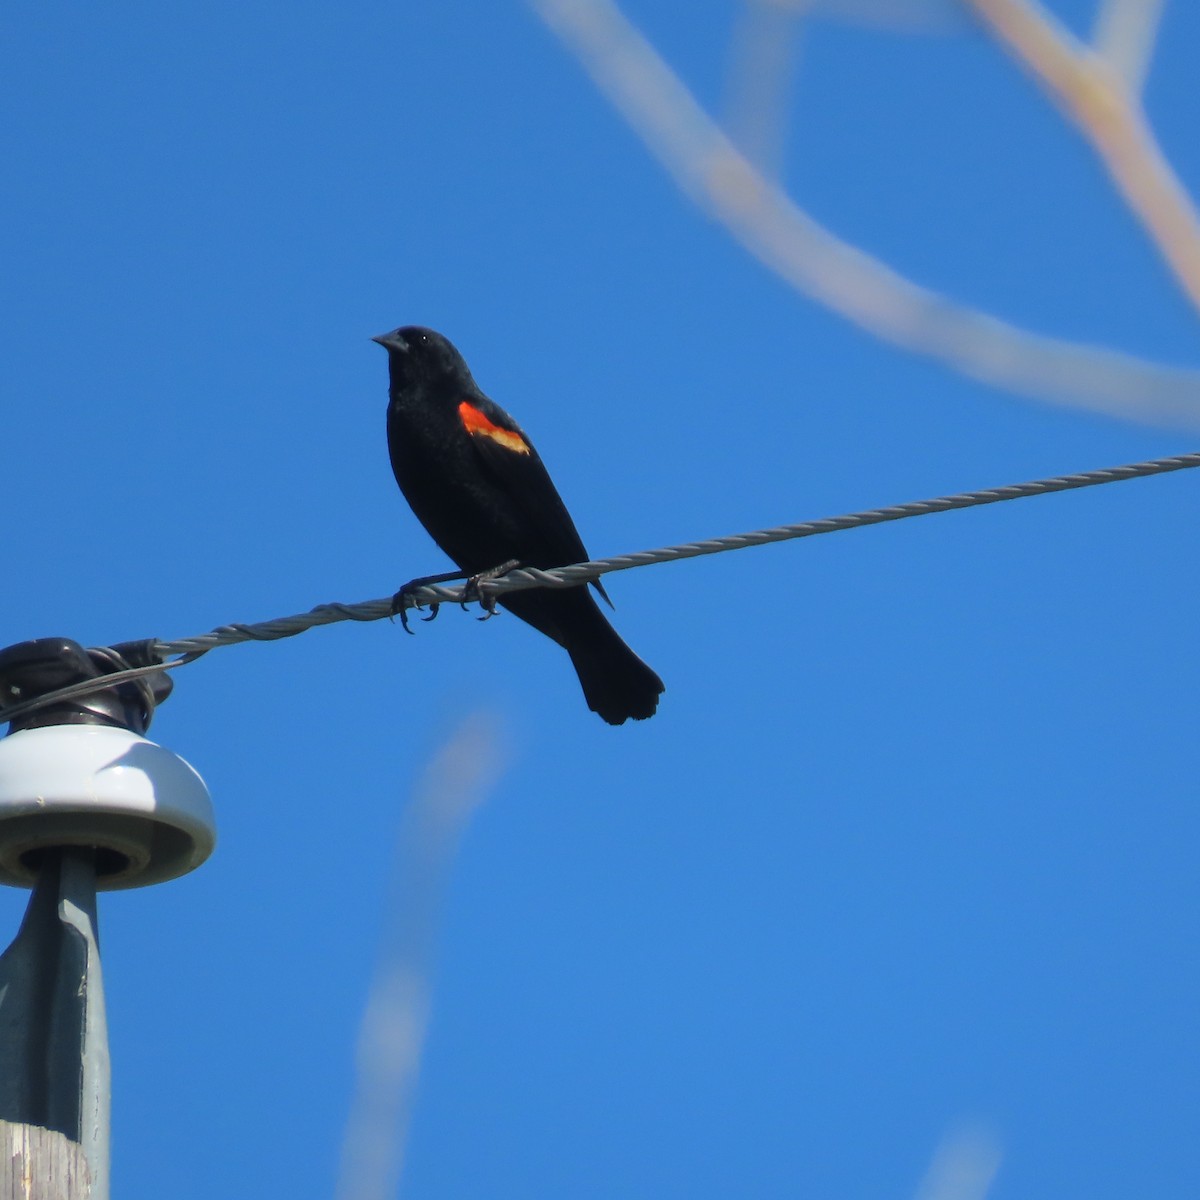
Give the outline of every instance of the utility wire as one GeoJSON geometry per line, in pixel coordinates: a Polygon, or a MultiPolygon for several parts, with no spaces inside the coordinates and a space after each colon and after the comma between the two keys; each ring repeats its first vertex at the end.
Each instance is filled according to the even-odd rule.
{"type": "MultiPolygon", "coordinates": [[[[485,606],[506,593],[536,587],[564,588],[584,584],[616,571],[813,536],[921,516],[1200,467],[1200,452],[935,498],[592,561],[548,570],[522,569],[473,585],[425,585],[403,595],[401,604],[404,609],[481,599],[485,606]]],[[[350,604],[323,604],[306,613],[253,624],[226,624],[204,635],[153,644],[152,651],[165,660],[175,655],[185,656],[154,667],[140,667],[103,676],[0,710],[0,724],[44,705],[185,664],[216,647],[251,641],[271,641],[293,636],[312,628],[345,620],[372,621],[394,615],[391,597],[350,604]]]]}
{"type": "MultiPolygon", "coordinates": [[[[1200,452],[920,501],[597,560],[548,570],[516,569],[495,580],[481,580],[468,597],[467,585],[426,585],[403,595],[404,608],[477,599],[489,601],[506,593],[540,586],[561,588],[580,585],[617,571],[834,532],[908,518],[1153,475],[1200,466],[1200,452]]],[[[354,604],[325,604],[306,613],[250,625],[226,625],[200,636],[155,644],[154,649],[162,656],[206,651],[219,646],[252,640],[272,640],[289,637],[313,627],[345,620],[373,621],[393,614],[391,597],[354,604]]]]}

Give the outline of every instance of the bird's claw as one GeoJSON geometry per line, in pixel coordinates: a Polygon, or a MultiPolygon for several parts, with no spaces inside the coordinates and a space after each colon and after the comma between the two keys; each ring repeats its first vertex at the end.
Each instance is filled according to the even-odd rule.
{"type": "Polygon", "coordinates": [[[497,615],[497,598],[491,593],[479,595],[478,599],[481,607],[484,609],[484,615],[476,619],[480,621],[486,621],[497,615]]]}
{"type": "Polygon", "coordinates": [[[484,616],[476,618],[481,621],[486,621],[497,615],[497,598],[494,594],[482,592],[479,586],[481,582],[496,579],[521,566],[519,560],[512,559],[495,567],[468,578],[460,603],[465,610],[467,602],[478,602],[485,611],[484,616]]]}
{"type": "MultiPolygon", "coordinates": [[[[415,635],[408,622],[407,610],[410,606],[421,612],[424,612],[427,606],[422,604],[407,605],[403,603],[404,599],[412,593],[399,592],[392,599],[393,608],[389,619],[399,616],[401,624],[406,633],[415,635]]],[[[420,617],[421,621],[427,623],[432,621],[437,617],[440,607],[440,602],[434,601],[428,605],[430,615],[420,617]]]]}
{"type": "MultiPolygon", "coordinates": [[[[405,632],[411,635],[415,633],[409,626],[407,612],[409,605],[405,602],[411,593],[406,589],[401,589],[392,597],[389,621],[398,616],[405,632]]],[[[421,610],[425,606],[413,605],[421,610]]]]}
{"type": "MultiPolygon", "coordinates": [[[[405,631],[410,634],[415,633],[408,624],[407,608],[414,607],[423,612],[427,605],[408,602],[419,589],[430,584],[440,584],[465,579],[466,583],[459,604],[465,610],[468,602],[478,602],[485,610],[485,616],[478,619],[485,621],[496,614],[497,599],[493,595],[480,593],[479,582],[497,578],[518,567],[520,563],[514,559],[472,576],[450,574],[421,577],[411,580],[395,593],[392,598],[389,619],[398,616],[405,631]]],[[[422,622],[432,622],[437,616],[440,608],[440,601],[431,601],[428,606],[430,615],[421,617],[422,622]]]]}
{"type": "MultiPolygon", "coordinates": [[[[423,612],[427,605],[417,603],[411,604],[407,602],[417,590],[427,585],[444,583],[465,578],[459,574],[440,575],[421,577],[411,580],[400,588],[392,597],[390,619],[399,616],[402,626],[407,633],[415,633],[408,624],[407,611],[408,607],[414,607],[423,612]]],[[[420,619],[425,622],[433,621],[438,614],[440,602],[433,601],[428,606],[431,614],[420,619]]]]}

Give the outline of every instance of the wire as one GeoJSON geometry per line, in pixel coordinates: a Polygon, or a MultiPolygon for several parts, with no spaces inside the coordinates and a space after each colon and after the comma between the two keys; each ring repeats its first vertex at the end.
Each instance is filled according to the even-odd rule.
{"type": "MultiPolygon", "coordinates": [[[[71,684],[12,706],[0,708],[0,724],[14,720],[34,710],[64,701],[81,697],[125,682],[143,680],[152,675],[190,663],[202,656],[204,650],[185,654],[173,661],[165,661],[156,665],[128,668],[71,684]]],[[[152,696],[148,707],[153,713],[154,705],[152,696]]],[[[109,648],[98,648],[105,652],[109,648]]]]}
{"type": "MultiPolygon", "coordinates": [[[[474,598],[489,601],[506,593],[538,586],[557,588],[577,586],[616,571],[818,535],[919,516],[1155,475],[1200,466],[1200,452],[983,490],[949,495],[887,507],[586,562],[550,570],[516,569],[495,580],[481,580],[471,592],[466,585],[426,585],[404,594],[402,608],[418,608],[429,604],[462,603],[474,598]]],[[[226,625],[200,636],[155,644],[154,650],[163,655],[195,652],[251,640],[272,640],[292,636],[313,627],[345,620],[370,621],[393,615],[393,600],[388,598],[353,604],[325,604],[306,613],[250,625],[226,625]]]]}
{"type": "MultiPolygon", "coordinates": [[[[481,600],[486,606],[505,593],[536,587],[565,588],[584,584],[616,571],[825,534],[882,523],[1200,467],[1200,452],[935,498],[592,561],[549,570],[527,568],[511,571],[500,578],[455,586],[427,585],[404,592],[399,606],[404,609],[481,600]]],[[[398,611],[391,597],[351,604],[333,603],[320,605],[306,613],[253,624],[224,625],[202,635],[153,644],[152,651],[165,660],[177,654],[183,657],[154,666],[131,669],[85,681],[0,711],[0,724],[40,707],[191,662],[213,648],[250,641],[271,641],[293,636],[315,627],[350,620],[368,622],[392,616],[398,611]]]]}

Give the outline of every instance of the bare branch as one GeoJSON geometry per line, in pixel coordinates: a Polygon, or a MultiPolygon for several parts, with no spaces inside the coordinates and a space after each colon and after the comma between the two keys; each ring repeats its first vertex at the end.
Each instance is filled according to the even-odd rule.
{"type": "Polygon", "coordinates": [[[785,144],[789,86],[792,78],[801,17],[810,0],[745,0],[733,41],[729,74],[726,128],[740,151],[765,178],[777,178],[785,144]]]}
{"type": "Polygon", "coordinates": [[[395,880],[377,965],[359,1035],[355,1093],[345,1131],[336,1197],[340,1200],[389,1200],[397,1194],[411,1110],[427,1028],[440,905],[463,830],[502,772],[504,755],[495,723],[480,712],[466,718],[431,760],[414,796],[397,841],[395,880]]]}
{"type": "Polygon", "coordinates": [[[917,1192],[917,1200],[985,1200],[1000,1166],[1001,1152],[996,1136],[988,1128],[963,1128],[944,1137],[917,1192]]]}
{"type": "Polygon", "coordinates": [[[1194,307],[1200,312],[1200,217],[1162,153],[1135,96],[1125,88],[1120,76],[1106,60],[1077,41],[1062,25],[1032,0],[964,0],[1008,51],[1035,76],[1097,151],[1119,193],[1136,215],[1194,307]]]}
{"type": "MultiPolygon", "coordinates": [[[[814,12],[865,25],[905,32],[931,34],[948,32],[962,27],[963,17],[959,0],[798,0],[812,8],[814,12]]],[[[781,3],[797,2],[797,0],[775,0],[781,3]]]]}
{"type": "Polygon", "coordinates": [[[682,189],[763,262],[798,289],[886,341],[939,360],[965,374],[1011,391],[1124,417],[1193,427],[1200,426],[1200,372],[1167,368],[1105,349],[1060,341],[1030,333],[915,284],[861,250],[837,238],[759,174],[724,135],[672,71],[611,0],[529,0],[533,8],[564,41],[682,189]]]}
{"type": "Polygon", "coordinates": [[[1140,94],[1151,59],[1165,0],[1105,0],[1098,13],[1093,40],[1093,48],[1110,66],[1131,94],[1140,94]]]}

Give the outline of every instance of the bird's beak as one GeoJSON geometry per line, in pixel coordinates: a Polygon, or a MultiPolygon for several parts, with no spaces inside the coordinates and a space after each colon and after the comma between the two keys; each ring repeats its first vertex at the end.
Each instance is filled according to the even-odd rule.
{"type": "Polygon", "coordinates": [[[371,340],[389,350],[408,350],[408,344],[397,332],[394,331],[372,337],[371,340]]]}

